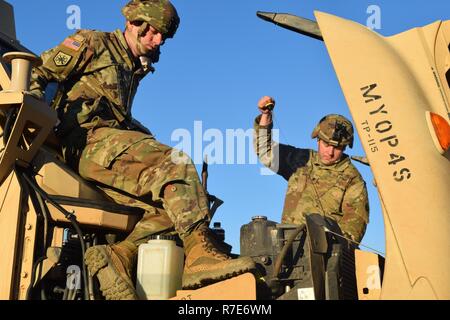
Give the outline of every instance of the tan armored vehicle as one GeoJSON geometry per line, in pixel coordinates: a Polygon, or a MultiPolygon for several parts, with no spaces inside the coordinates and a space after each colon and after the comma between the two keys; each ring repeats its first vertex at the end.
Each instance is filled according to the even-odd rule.
{"type": "MultiPolygon", "coordinates": [[[[448,199],[450,192],[450,52],[450,21],[440,21],[390,37],[383,37],[356,23],[316,11],[317,23],[286,14],[258,13],[260,17],[292,30],[325,41],[374,175],[383,209],[386,238],[386,254],[384,267],[382,257],[358,250],[340,239],[334,224],[312,214],[305,228],[277,224],[258,216],[241,230],[241,255],[252,255],[261,266],[257,277],[247,274],[194,291],[179,291],[175,299],[381,299],[450,299],[450,210],[448,199]]],[[[114,204],[96,187],[84,181],[61,161],[52,129],[57,121],[56,113],[45,103],[27,94],[31,66],[39,64],[40,60],[16,41],[12,6],[0,0],[0,134],[0,257],[0,299],[101,299],[94,279],[89,275],[83,262],[84,251],[91,245],[118,241],[132,229],[141,216],[140,210],[114,204]]]]}

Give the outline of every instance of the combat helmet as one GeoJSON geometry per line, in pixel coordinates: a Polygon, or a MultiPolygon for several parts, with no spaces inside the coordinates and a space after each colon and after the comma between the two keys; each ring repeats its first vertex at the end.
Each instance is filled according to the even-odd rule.
{"type": "Polygon", "coordinates": [[[348,119],[341,115],[335,114],[329,114],[321,119],[313,131],[311,137],[320,139],[335,147],[341,146],[345,146],[349,145],[351,149],[353,146],[354,132],[352,124],[348,119]]]}
{"type": "Polygon", "coordinates": [[[167,0],[132,0],[122,8],[122,12],[126,19],[131,22],[140,21],[147,23],[156,29],[162,34],[164,38],[172,38],[175,34],[180,22],[180,19],[174,6],[167,0]]]}

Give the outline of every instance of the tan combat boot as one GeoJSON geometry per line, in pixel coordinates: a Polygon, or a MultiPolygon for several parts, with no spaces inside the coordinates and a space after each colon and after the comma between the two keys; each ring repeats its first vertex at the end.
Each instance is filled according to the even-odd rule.
{"type": "Polygon", "coordinates": [[[86,250],[85,257],[85,261],[91,275],[98,278],[103,296],[108,300],[138,300],[131,278],[131,272],[136,255],[137,249],[133,243],[126,241],[120,243],[112,245],[100,245],[91,247],[86,250]]]}
{"type": "Polygon", "coordinates": [[[256,268],[253,260],[249,257],[242,257],[237,259],[233,259],[219,250],[219,246],[214,239],[209,228],[203,225],[184,238],[185,253],[186,255],[183,277],[183,289],[194,289],[250,271],[256,268]]]}

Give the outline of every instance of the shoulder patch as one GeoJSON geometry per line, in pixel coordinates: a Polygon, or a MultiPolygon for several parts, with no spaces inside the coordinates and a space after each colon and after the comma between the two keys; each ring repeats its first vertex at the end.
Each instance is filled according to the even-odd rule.
{"type": "Polygon", "coordinates": [[[64,40],[62,44],[63,46],[72,50],[77,51],[81,48],[83,43],[85,40],[82,36],[78,35],[77,35],[73,38],[69,37],[64,40]]]}
{"type": "Polygon", "coordinates": [[[65,66],[69,63],[72,58],[72,56],[61,51],[60,51],[54,56],[53,60],[56,66],[65,66]]]}

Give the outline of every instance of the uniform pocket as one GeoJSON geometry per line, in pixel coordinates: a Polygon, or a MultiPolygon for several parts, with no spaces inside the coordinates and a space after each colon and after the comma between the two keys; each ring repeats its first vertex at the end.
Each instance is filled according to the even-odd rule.
{"type": "Polygon", "coordinates": [[[88,144],[83,152],[83,157],[87,160],[91,161],[105,168],[109,168],[113,161],[133,145],[145,139],[152,139],[152,136],[136,131],[130,131],[111,128],[99,128],[90,133],[88,140],[88,144]]]}

